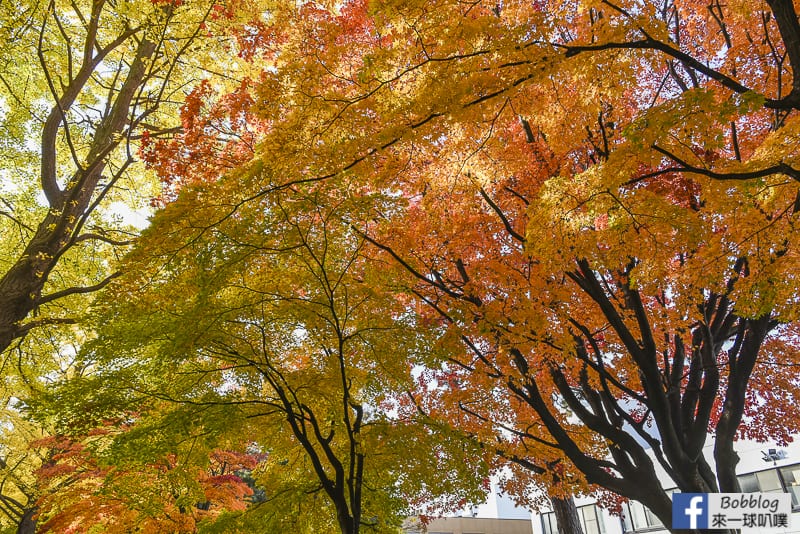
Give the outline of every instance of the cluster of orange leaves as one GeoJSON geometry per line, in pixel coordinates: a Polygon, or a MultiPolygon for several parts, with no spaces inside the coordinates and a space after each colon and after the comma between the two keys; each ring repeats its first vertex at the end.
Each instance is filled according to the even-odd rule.
{"type": "Polygon", "coordinates": [[[191,468],[203,499],[191,504],[178,502],[184,489],[172,479],[172,473],[180,467],[176,455],[170,455],[159,462],[125,467],[103,462],[94,449],[99,441],[111,433],[111,429],[101,428],[93,431],[82,439],[63,436],[50,436],[36,441],[31,446],[41,451],[46,460],[36,473],[38,481],[45,490],[37,503],[37,515],[40,520],[40,531],[74,534],[88,531],[101,524],[104,532],[115,533],[129,532],[133,524],[143,532],[164,533],[195,533],[199,522],[212,521],[224,511],[243,511],[248,505],[254,490],[240,477],[241,472],[253,470],[259,461],[259,455],[223,450],[211,451],[207,468],[191,468]]]}

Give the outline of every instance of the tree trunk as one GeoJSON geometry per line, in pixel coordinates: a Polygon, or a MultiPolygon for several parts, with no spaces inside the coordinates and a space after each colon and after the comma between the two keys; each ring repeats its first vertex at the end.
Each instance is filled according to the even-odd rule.
{"type": "Polygon", "coordinates": [[[19,522],[17,529],[17,534],[35,534],[37,526],[37,519],[34,517],[38,510],[34,507],[25,511],[25,512],[19,522]]]}
{"type": "Polygon", "coordinates": [[[337,504],[337,520],[342,534],[358,534],[360,525],[355,522],[349,512],[346,506],[337,504]]]}
{"type": "MultiPolygon", "coordinates": [[[[45,126],[41,143],[42,167],[42,183],[51,207],[22,253],[9,270],[0,276],[0,353],[8,348],[15,339],[23,336],[27,332],[20,324],[38,307],[45,283],[66,249],[73,245],[71,241],[79,221],[93,209],[92,201],[108,163],[109,151],[120,142],[114,138],[124,130],[133,100],[147,75],[147,60],[155,53],[156,44],[143,37],[138,47],[136,56],[113,104],[112,111],[95,130],[87,159],[91,164],[76,170],[63,191],[58,188],[54,163],[56,156],[56,140],[62,115],[74,100],[74,96],[64,95],[51,111],[45,126]]],[[[74,80],[66,92],[76,94],[83,89],[84,80],[74,80]]]]}
{"type": "Polygon", "coordinates": [[[19,325],[31,312],[34,308],[49,274],[55,264],[53,260],[69,237],[68,231],[60,225],[62,219],[50,212],[38,227],[35,235],[27,245],[23,254],[7,272],[0,277],[0,348],[0,352],[4,351],[14,340],[21,335],[19,325]]]}
{"type": "Polygon", "coordinates": [[[561,498],[551,497],[550,499],[557,523],[559,534],[583,534],[583,531],[573,497],[561,498]]]}

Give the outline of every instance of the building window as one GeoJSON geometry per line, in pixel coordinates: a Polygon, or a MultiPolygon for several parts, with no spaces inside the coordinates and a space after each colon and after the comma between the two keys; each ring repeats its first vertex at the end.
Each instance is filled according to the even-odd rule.
{"type": "Polygon", "coordinates": [[[800,506],[800,464],[796,464],[794,465],[780,468],[779,472],[784,483],[786,489],[792,496],[792,504],[794,508],[800,506]]]}
{"type": "Polygon", "coordinates": [[[586,505],[578,508],[579,515],[583,529],[585,534],[606,534],[602,517],[596,505],[586,505]]]}
{"type": "Polygon", "coordinates": [[[623,508],[623,523],[625,532],[658,529],[663,528],[662,522],[646,507],[638,501],[628,501],[623,508]]]}
{"type": "Polygon", "coordinates": [[[745,493],[753,493],[757,492],[766,493],[781,493],[784,491],[777,471],[773,469],[770,470],[747,474],[738,476],[741,491],[745,493]]]}
{"type": "Polygon", "coordinates": [[[800,508],[800,464],[793,465],[770,469],[754,473],[750,473],[737,476],[742,492],[749,493],[757,492],[770,493],[778,493],[782,492],[789,493],[792,497],[792,504],[793,508],[800,508]]]}
{"type": "MultiPolygon", "coordinates": [[[[583,506],[577,508],[577,514],[583,530],[584,534],[605,534],[605,529],[602,517],[596,505],[592,504],[583,506]]],[[[554,512],[548,512],[540,516],[542,528],[544,534],[560,534],[554,512]]]]}
{"type": "Polygon", "coordinates": [[[545,534],[558,534],[558,530],[554,512],[549,512],[541,515],[541,520],[543,532],[545,534]]]}

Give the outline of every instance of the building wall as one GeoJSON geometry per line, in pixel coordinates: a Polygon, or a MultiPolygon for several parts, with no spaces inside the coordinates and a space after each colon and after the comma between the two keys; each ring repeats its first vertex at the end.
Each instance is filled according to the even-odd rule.
{"type": "Polygon", "coordinates": [[[532,534],[532,527],[530,519],[508,519],[488,518],[466,517],[451,517],[436,519],[426,526],[428,534],[532,534]]]}

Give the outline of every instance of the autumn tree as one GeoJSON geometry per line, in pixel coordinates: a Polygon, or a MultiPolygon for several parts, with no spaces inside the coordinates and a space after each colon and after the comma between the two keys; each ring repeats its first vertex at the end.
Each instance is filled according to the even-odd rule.
{"type": "Polygon", "coordinates": [[[40,392],[55,375],[66,377],[69,362],[91,328],[80,323],[89,301],[86,296],[103,288],[117,273],[116,260],[137,232],[128,221],[132,212],[142,221],[150,199],[158,194],[153,180],[135,160],[141,138],[155,139],[181,128],[178,112],[184,97],[203,78],[221,88],[236,75],[209,70],[213,58],[231,55],[228,65],[241,64],[233,51],[234,36],[222,30],[259,19],[258,9],[237,10],[248,2],[103,1],[53,1],[39,2],[3,2],[0,8],[0,38],[3,51],[0,72],[0,122],[3,132],[0,201],[0,348],[4,363],[2,371],[7,388],[2,399],[4,419],[16,422],[4,428],[3,463],[9,471],[2,499],[14,510],[8,517],[20,523],[20,531],[33,530],[31,504],[37,499],[34,476],[38,456],[27,452],[21,436],[32,434],[18,412],[27,398],[40,392]]]}
{"type": "Polygon", "coordinates": [[[51,436],[35,441],[32,445],[46,458],[37,474],[43,487],[37,510],[40,532],[86,532],[100,527],[105,532],[129,532],[133,529],[150,532],[196,532],[199,525],[212,524],[222,512],[245,510],[254,491],[243,478],[257,463],[258,455],[228,450],[207,451],[201,446],[196,448],[197,440],[187,446],[178,445],[167,456],[145,463],[135,461],[136,456],[114,461],[113,437],[130,424],[120,425],[109,424],[95,429],[83,436],[51,436]],[[186,461],[203,455],[207,455],[204,462],[186,461]]]}
{"type": "MultiPolygon", "coordinates": [[[[659,463],[682,491],[736,491],[734,439],[740,434],[785,439],[797,429],[795,411],[770,390],[767,375],[793,393],[798,383],[784,365],[794,365],[796,351],[796,212],[798,193],[796,135],[799,25],[792,2],[701,4],[691,1],[468,4],[445,2],[349,2],[330,10],[310,3],[274,19],[275,38],[253,45],[281,51],[248,90],[247,108],[263,126],[247,176],[258,175],[260,187],[225,196],[226,217],[236,218],[243,207],[296,186],[348,178],[349,189],[365,196],[378,191],[408,202],[403,210],[376,206],[371,214],[351,224],[418,281],[408,290],[468,348],[454,365],[452,406],[472,417],[475,433],[496,430],[499,438],[514,437],[504,453],[515,463],[554,475],[548,464],[559,465],[555,486],[592,484],[644,502],[668,525],[671,505],[654,472],[659,463]],[[708,463],[700,453],[711,431],[715,438],[714,462],[708,463]],[[766,420],[769,412],[793,415],[766,420]]],[[[192,167],[169,168],[170,179],[187,184],[208,179],[192,167]]]]}
{"type": "Polygon", "coordinates": [[[55,270],[64,255],[81,254],[103,244],[118,245],[128,238],[121,230],[105,227],[95,210],[105,197],[118,197],[114,190],[133,161],[131,140],[141,133],[143,123],[157,129],[159,122],[156,113],[162,101],[173,97],[176,89],[168,80],[170,71],[196,35],[204,14],[187,15],[170,3],[126,2],[114,7],[106,2],[64,3],[52,2],[30,3],[4,2],[1,28],[4,43],[3,93],[5,142],[3,147],[8,183],[3,192],[3,225],[5,266],[0,285],[3,312],[0,321],[0,348],[4,349],[38,325],[72,320],[44,310],[45,305],[75,294],[91,292],[106,284],[109,273],[97,266],[86,280],[63,279],[55,270]],[[43,314],[34,321],[23,323],[30,313],[41,306],[43,314]]]}
{"type": "Polygon", "coordinates": [[[3,432],[2,438],[0,466],[0,509],[4,517],[0,523],[4,526],[25,524],[30,522],[35,511],[34,505],[38,495],[34,470],[41,464],[41,457],[37,451],[30,448],[29,444],[37,439],[41,438],[41,431],[37,424],[26,421],[14,407],[3,410],[3,425],[7,430],[3,432]]]}
{"type": "MultiPolygon", "coordinates": [[[[450,185],[442,191],[429,190],[401,224],[393,219],[386,242],[374,241],[419,278],[413,292],[453,329],[454,341],[465,343],[465,357],[444,371],[456,385],[436,408],[452,421],[454,410],[465,412],[473,419],[460,422],[487,441],[486,432],[496,432],[502,442],[501,454],[513,464],[540,470],[563,458],[560,472],[642,501],[659,514],[668,525],[671,504],[659,485],[653,463],[661,464],[682,491],[737,491],[733,445],[738,435],[785,440],[797,430],[797,415],[791,400],[799,384],[783,367],[798,358],[790,290],[776,303],[785,274],[775,275],[779,257],[760,247],[744,248],[716,226],[726,221],[710,199],[725,198],[710,182],[697,187],[701,210],[662,200],[645,188],[629,194],[592,200],[596,188],[579,195],[574,180],[554,195],[546,188],[527,198],[519,184],[503,181],[488,185],[450,185]],[[711,430],[715,435],[715,462],[710,466],[700,453],[711,430]],[[781,382],[782,395],[777,399],[766,376],[781,382]],[[432,238],[431,248],[420,246],[419,234],[432,238]],[[570,217],[546,219],[566,207],[570,217]],[[416,229],[404,237],[398,229],[416,229]],[[775,288],[767,297],[760,287],[775,288]],[[462,215],[442,218],[443,211],[462,215]],[[538,208],[526,208],[523,198],[538,208]]],[[[792,203],[794,198],[776,197],[773,209],[764,199],[739,201],[734,217],[749,216],[760,222],[762,237],[773,228],[782,241],[791,233],[791,219],[777,222],[766,216],[792,203]]]]}
{"type": "MultiPolygon", "coordinates": [[[[226,217],[231,199],[260,184],[256,173],[235,173],[213,182],[187,187],[157,215],[126,262],[126,270],[101,316],[109,323],[97,341],[87,345],[86,362],[99,370],[84,383],[72,381],[66,388],[96,407],[102,398],[116,399],[111,407],[137,407],[144,421],[136,432],[139,439],[154,442],[153,433],[169,435],[174,443],[199,438],[210,443],[244,434],[266,458],[251,472],[266,501],[241,515],[228,517],[233,529],[256,523],[291,531],[392,532],[409,508],[408,499],[424,494],[445,504],[479,496],[482,464],[464,462],[465,446],[458,458],[433,436],[411,431],[417,411],[403,401],[416,362],[428,357],[431,336],[417,330],[404,298],[381,290],[381,270],[368,262],[366,240],[351,229],[347,220],[374,202],[392,203],[391,198],[366,200],[346,193],[347,183],[292,189],[243,206],[234,216],[226,217]],[[432,484],[410,473],[434,470],[449,460],[453,473],[432,484]],[[147,406],[154,402],[174,408],[149,414],[147,406]],[[215,197],[221,204],[205,202],[215,197]]],[[[134,454],[138,437],[124,437],[134,454]]]]}

